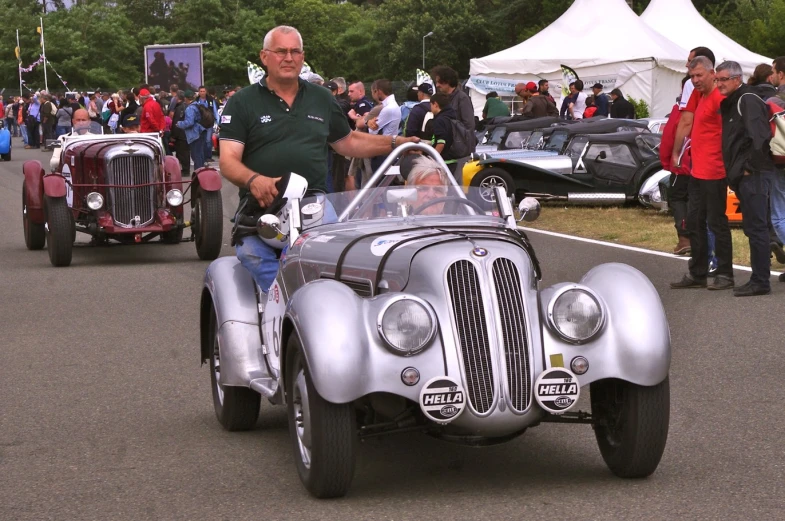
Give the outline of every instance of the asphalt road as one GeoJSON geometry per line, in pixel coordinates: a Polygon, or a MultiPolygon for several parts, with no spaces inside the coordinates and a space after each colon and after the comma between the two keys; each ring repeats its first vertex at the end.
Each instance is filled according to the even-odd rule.
{"type": "MultiPolygon", "coordinates": [[[[673,346],[671,428],[666,452],[657,472],[647,480],[627,481],[613,477],[603,464],[589,426],[545,424],[504,445],[479,449],[450,445],[415,433],[373,441],[361,445],[353,488],[345,499],[326,501],[311,500],[298,481],[288,438],[285,410],[264,404],[257,429],[244,433],[224,433],[213,415],[208,368],[199,366],[198,297],[206,262],[198,261],[193,244],[90,248],[82,234],[71,268],[51,268],[46,251],[26,251],[21,222],[22,160],[50,155],[16,148],[13,162],[0,164],[0,478],[0,520],[263,519],[267,520],[550,519],[783,519],[785,503],[785,417],[782,404],[783,341],[780,332],[785,304],[785,285],[773,280],[773,295],[739,300],[727,292],[667,289],[667,282],[681,278],[686,262],[531,233],[545,272],[544,284],[577,279],[595,264],[611,261],[627,262],[648,274],[660,293],[670,322],[673,346]]],[[[236,189],[224,187],[225,214],[234,209],[236,189]]],[[[745,282],[749,274],[737,271],[737,281],[745,282]]]]}

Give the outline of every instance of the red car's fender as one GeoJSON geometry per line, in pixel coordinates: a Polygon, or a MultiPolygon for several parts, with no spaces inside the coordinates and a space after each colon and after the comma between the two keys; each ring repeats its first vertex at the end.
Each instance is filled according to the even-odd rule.
{"type": "Polygon", "coordinates": [[[209,168],[202,168],[194,172],[194,182],[205,191],[220,191],[221,187],[221,179],[220,175],[216,170],[209,168]]]}
{"type": "Polygon", "coordinates": [[[54,174],[43,177],[43,190],[45,195],[52,198],[65,197],[67,193],[66,181],[62,176],[54,174]]]}
{"type": "Polygon", "coordinates": [[[43,195],[44,191],[43,184],[44,170],[40,161],[35,160],[25,161],[23,165],[24,181],[26,197],[25,203],[30,220],[35,224],[44,224],[46,220],[43,207],[43,195]]]}

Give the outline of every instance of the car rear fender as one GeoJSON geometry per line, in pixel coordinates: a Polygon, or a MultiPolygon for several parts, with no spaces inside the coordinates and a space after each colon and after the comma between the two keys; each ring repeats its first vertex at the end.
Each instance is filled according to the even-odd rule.
{"type": "MultiPolygon", "coordinates": [[[[607,263],[595,267],[585,274],[578,286],[588,288],[598,296],[605,310],[605,324],[594,339],[581,345],[572,344],[563,340],[555,333],[550,325],[543,326],[543,347],[546,361],[552,366],[562,362],[568,369],[574,356],[584,356],[589,362],[589,370],[578,379],[583,384],[607,378],[618,378],[638,385],[653,386],[663,381],[668,375],[671,357],[670,331],[664,309],[657,291],[645,275],[631,266],[618,263],[607,263]]],[[[548,305],[557,291],[572,284],[561,283],[545,289],[541,292],[541,316],[548,317],[548,305]]]]}
{"type": "Polygon", "coordinates": [[[43,177],[43,190],[45,195],[52,198],[65,197],[67,193],[66,181],[65,178],[58,174],[51,174],[43,177]]]}
{"type": "Polygon", "coordinates": [[[46,221],[43,205],[43,201],[44,185],[43,180],[45,172],[40,161],[34,160],[24,162],[23,166],[24,180],[26,199],[25,203],[27,207],[27,211],[31,221],[35,224],[44,224],[46,221]]]}
{"type": "Polygon", "coordinates": [[[220,191],[221,187],[221,180],[220,175],[216,170],[209,168],[203,168],[195,171],[193,178],[193,184],[198,185],[192,187],[192,194],[194,193],[197,187],[201,187],[204,191],[220,191]]]}
{"type": "Polygon", "coordinates": [[[201,361],[205,362],[208,358],[210,337],[209,324],[211,307],[215,311],[217,322],[217,331],[221,355],[221,380],[224,385],[248,387],[253,379],[269,377],[262,355],[262,351],[257,300],[252,276],[240,263],[236,256],[218,258],[209,265],[205,274],[200,310],[201,361]]]}

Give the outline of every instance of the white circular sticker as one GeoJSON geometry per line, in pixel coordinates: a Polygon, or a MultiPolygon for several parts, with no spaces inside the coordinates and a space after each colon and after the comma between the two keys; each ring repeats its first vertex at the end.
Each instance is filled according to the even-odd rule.
{"type": "Polygon", "coordinates": [[[428,381],[422,388],[420,394],[420,407],[425,416],[437,423],[442,424],[446,424],[456,419],[464,411],[466,397],[462,386],[452,378],[445,376],[437,376],[428,381]]]}
{"type": "Polygon", "coordinates": [[[535,397],[539,405],[545,410],[553,414],[560,414],[565,412],[572,408],[577,403],[580,396],[580,385],[576,376],[570,371],[561,367],[554,367],[543,372],[538,378],[535,384],[535,397]]]}

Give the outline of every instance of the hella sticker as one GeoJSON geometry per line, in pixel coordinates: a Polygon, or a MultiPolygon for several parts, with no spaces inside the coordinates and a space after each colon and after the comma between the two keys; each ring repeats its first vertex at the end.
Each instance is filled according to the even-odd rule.
{"type": "Polygon", "coordinates": [[[576,376],[568,370],[561,367],[554,367],[545,371],[540,375],[535,383],[534,395],[539,405],[546,411],[553,414],[560,414],[565,412],[575,406],[580,396],[580,385],[576,376]]]}
{"type": "Polygon", "coordinates": [[[420,407],[425,416],[435,422],[441,424],[446,424],[456,419],[465,410],[466,396],[464,390],[458,382],[449,377],[443,376],[438,376],[427,382],[422,388],[420,395],[420,407]]]}

